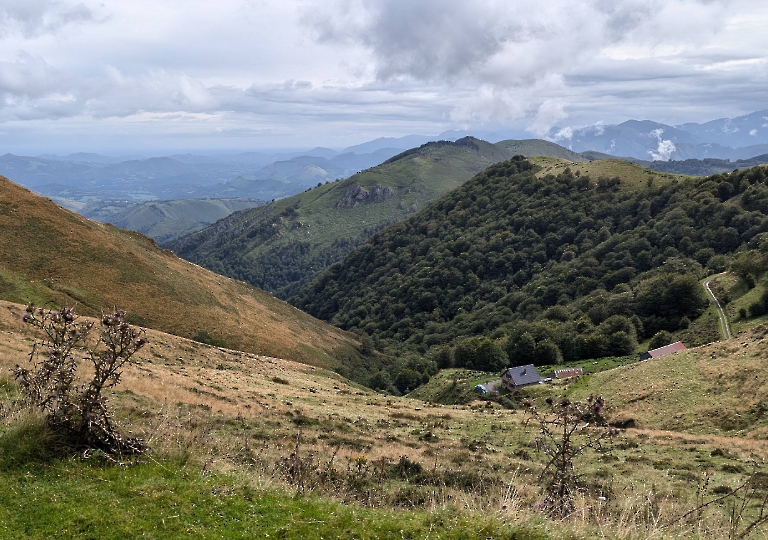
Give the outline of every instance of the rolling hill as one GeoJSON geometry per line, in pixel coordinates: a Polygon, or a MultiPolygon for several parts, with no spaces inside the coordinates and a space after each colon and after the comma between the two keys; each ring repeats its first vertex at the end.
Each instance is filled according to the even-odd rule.
{"type": "Polygon", "coordinates": [[[99,209],[104,210],[104,204],[100,205],[90,213],[88,206],[79,212],[86,217],[114,225],[120,228],[139,232],[162,244],[176,238],[199,230],[237,211],[262,206],[266,201],[251,199],[181,199],[169,201],[153,201],[131,206],[120,212],[101,215],[99,209]]]}
{"type": "Polygon", "coordinates": [[[651,171],[626,162],[605,161],[570,165],[548,158],[536,158],[539,165],[517,158],[491,167],[409,219],[379,233],[307,285],[292,301],[312,314],[345,328],[365,332],[383,347],[423,353],[432,346],[453,345],[453,363],[492,370],[505,363],[552,363],[564,360],[633,354],[640,343],[662,330],[679,333],[690,345],[718,339],[715,325],[700,334],[686,333],[708,304],[698,281],[708,272],[721,271],[735,253],[759,248],[767,231],[768,166],[704,178],[683,177],[651,171]]]}
{"type": "Polygon", "coordinates": [[[347,363],[363,362],[356,337],[314,319],[269,294],[242,283],[220,276],[177,258],[169,251],[158,248],[153,241],[139,234],[88,220],[22,188],[0,176],[0,298],[19,303],[34,302],[39,305],[77,305],[81,315],[97,315],[116,306],[129,312],[131,322],[181,336],[194,337],[202,332],[221,340],[229,346],[254,353],[271,355],[336,369],[347,363]]]}
{"type": "Polygon", "coordinates": [[[380,165],[361,172],[345,180],[320,186],[261,208],[237,213],[206,229],[175,241],[168,246],[180,256],[222,274],[248,282],[287,299],[317,273],[344,256],[378,230],[408,217],[490,165],[518,154],[527,156],[552,155],[573,161],[587,161],[583,157],[555,144],[540,140],[508,141],[492,144],[468,137],[454,142],[443,141],[428,143],[395,156],[380,165]]]}

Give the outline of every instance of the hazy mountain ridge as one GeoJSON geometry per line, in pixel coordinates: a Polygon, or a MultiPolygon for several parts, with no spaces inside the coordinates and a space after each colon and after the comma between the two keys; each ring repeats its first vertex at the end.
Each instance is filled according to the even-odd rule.
{"type": "MultiPolygon", "coordinates": [[[[118,213],[104,216],[97,220],[125,229],[136,231],[152,238],[161,244],[201,229],[237,211],[264,205],[266,201],[251,199],[183,199],[168,201],[154,201],[132,206],[118,213]]],[[[97,219],[86,210],[82,214],[92,219],[97,219]]]]}
{"type": "Polygon", "coordinates": [[[294,194],[318,183],[339,179],[379,163],[397,153],[399,149],[381,149],[368,154],[348,152],[341,153],[328,149],[317,148],[306,152],[274,154],[248,153],[231,156],[206,156],[184,155],[123,160],[95,154],[73,154],[65,157],[53,156],[30,157],[7,154],[0,157],[0,173],[21,184],[77,210],[94,201],[124,199],[133,201],[208,198],[253,198],[269,200],[294,194]]]}
{"type": "Polygon", "coordinates": [[[599,124],[578,129],[556,127],[550,131],[548,137],[576,152],[595,151],[615,156],[623,156],[646,160],[676,160],[712,158],[721,159],[745,159],[768,152],[768,109],[735,118],[724,118],[700,124],[694,123],[673,126],[647,120],[643,121],[631,120],[615,125],[599,124]]]}

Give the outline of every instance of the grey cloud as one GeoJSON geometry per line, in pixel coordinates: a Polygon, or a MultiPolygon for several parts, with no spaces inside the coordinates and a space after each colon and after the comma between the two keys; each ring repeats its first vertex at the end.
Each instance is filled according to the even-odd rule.
{"type": "Polygon", "coordinates": [[[0,62],[0,92],[6,97],[6,101],[21,98],[35,99],[40,98],[52,92],[60,91],[67,86],[64,82],[67,77],[45,62],[42,58],[31,55],[21,50],[17,55],[17,59],[12,62],[0,62]]]}
{"type": "Polygon", "coordinates": [[[391,0],[379,2],[361,0],[337,2],[330,7],[314,8],[307,13],[302,21],[314,31],[319,42],[348,42],[361,44],[372,51],[377,60],[376,73],[379,78],[385,80],[402,76],[411,76],[421,79],[451,79],[475,70],[503,48],[505,41],[515,38],[521,30],[508,16],[502,16],[500,3],[486,3],[482,7],[472,3],[449,0],[391,0]]]}
{"type": "MultiPolygon", "coordinates": [[[[314,6],[304,14],[303,23],[312,30],[318,43],[361,47],[370,54],[372,72],[380,82],[407,81],[456,96],[455,86],[474,86],[477,91],[474,104],[457,97],[450,116],[453,121],[473,123],[529,117],[532,133],[544,133],[555,117],[562,119],[567,115],[570,94],[579,101],[578,91],[599,82],[634,81],[646,76],[654,80],[667,77],[676,79],[696,69],[682,54],[668,62],[646,56],[657,47],[673,47],[695,56],[697,47],[716,33],[722,21],[726,4],[719,1],[677,0],[589,0],[577,3],[566,0],[501,2],[494,0],[478,0],[471,3],[461,0],[341,0],[314,6]],[[632,71],[631,64],[645,68],[644,74],[632,71]],[[642,61],[631,60],[637,54],[646,55],[642,61]],[[554,102],[560,103],[555,111],[547,109],[554,102]]],[[[730,58],[727,51],[721,51],[723,58],[730,58]]]]}
{"type": "MultiPolygon", "coordinates": [[[[565,110],[565,104],[560,100],[554,100],[550,99],[543,102],[539,108],[533,121],[527,128],[530,132],[540,137],[544,136],[549,133],[555,124],[559,121],[568,117],[568,113],[565,110]]],[[[567,133],[560,129],[561,136],[565,136],[567,133]]]]}
{"type": "Polygon", "coordinates": [[[577,3],[566,0],[501,2],[494,0],[478,0],[472,3],[461,0],[342,0],[309,8],[302,21],[313,31],[318,42],[358,44],[371,52],[376,74],[382,80],[404,76],[426,81],[447,80],[469,76],[494,84],[532,84],[537,74],[571,71],[584,58],[590,58],[609,45],[628,43],[668,43],[706,40],[706,32],[714,32],[722,19],[722,5],[718,2],[699,2],[695,0],[596,0],[577,3]],[[677,33],[669,33],[667,15],[686,9],[693,10],[685,19],[672,21],[679,28],[677,33]]]}
{"type": "Polygon", "coordinates": [[[198,80],[183,73],[155,69],[133,77],[125,76],[113,68],[110,78],[106,81],[100,79],[92,81],[88,89],[89,94],[85,108],[86,112],[95,118],[125,117],[144,112],[151,113],[163,113],[177,111],[183,111],[187,113],[210,113],[219,110],[220,103],[210,88],[198,80]]]}
{"type": "Polygon", "coordinates": [[[211,90],[199,81],[182,73],[174,73],[163,70],[151,70],[134,77],[127,77],[114,68],[108,68],[105,75],[80,77],[61,72],[50,66],[44,59],[20,52],[15,62],[0,62],[0,100],[1,119],[55,119],[86,114],[94,118],[124,117],[143,112],[183,111],[191,113],[217,111],[220,104],[211,90]]]}
{"type": "Polygon", "coordinates": [[[4,0],[0,6],[0,37],[17,32],[28,38],[34,37],[45,33],[56,32],[68,24],[95,20],[95,13],[84,4],[69,5],[56,0],[4,0]]]}
{"type": "Polygon", "coordinates": [[[434,134],[446,129],[519,130],[544,133],[556,126],[559,139],[566,142],[576,126],[618,123],[630,117],[654,119],[671,125],[765,109],[765,89],[768,84],[768,42],[763,31],[768,10],[749,0],[718,1],[676,0],[409,0],[302,0],[294,3],[275,0],[223,0],[216,4],[139,0],[99,7],[95,0],[0,0],[0,39],[5,50],[26,49],[16,60],[0,55],[0,121],[3,129],[18,129],[10,120],[70,119],[51,124],[92,127],[120,125],[123,134],[130,124],[133,133],[171,131],[187,136],[227,138],[270,137],[318,138],[309,144],[325,144],[328,137],[360,139],[411,133],[434,134]],[[111,10],[105,25],[86,24],[63,36],[73,23],[95,21],[111,10]]]}

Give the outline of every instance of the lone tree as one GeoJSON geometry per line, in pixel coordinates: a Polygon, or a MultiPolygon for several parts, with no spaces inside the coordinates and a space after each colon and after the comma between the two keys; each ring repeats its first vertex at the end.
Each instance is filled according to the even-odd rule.
{"type": "Polygon", "coordinates": [[[81,322],[73,307],[66,307],[58,311],[36,308],[30,303],[22,320],[39,329],[44,336],[41,342],[36,342],[29,355],[30,369],[16,365],[15,377],[34,405],[42,410],[50,427],[63,434],[72,448],[97,448],[112,454],[139,453],[147,449],[140,439],[121,436],[112,422],[103,391],[119,383],[123,367],[127,364],[137,364],[134,354],[147,343],[144,330],[135,328],[125,322],[125,312],[117,310],[102,316],[97,339],[92,337],[94,322],[81,322]],[[91,373],[78,377],[80,367],[91,373]]]}

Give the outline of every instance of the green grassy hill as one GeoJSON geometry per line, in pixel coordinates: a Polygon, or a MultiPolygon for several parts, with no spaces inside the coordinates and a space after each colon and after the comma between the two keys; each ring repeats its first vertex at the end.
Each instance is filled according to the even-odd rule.
{"type": "Polygon", "coordinates": [[[120,228],[136,231],[150,237],[162,244],[184,235],[197,231],[237,211],[262,206],[266,202],[252,199],[183,199],[168,201],[153,201],[134,206],[113,215],[103,217],[100,221],[110,223],[120,228]]]}
{"type": "Polygon", "coordinates": [[[357,338],[309,316],[267,293],[245,284],[216,274],[180,259],[142,235],[90,221],[0,177],[0,298],[19,303],[35,302],[40,305],[76,305],[83,315],[97,315],[116,306],[129,312],[133,322],[185,337],[194,337],[203,331],[221,340],[230,347],[335,368],[346,362],[362,361],[357,338]]]}
{"type": "Polygon", "coordinates": [[[288,298],[317,273],[343,257],[377,231],[409,217],[488,166],[518,154],[527,156],[545,154],[583,161],[578,155],[552,143],[540,140],[508,141],[492,144],[470,137],[454,142],[434,142],[405,152],[345,180],[319,186],[301,194],[274,202],[266,207],[236,214],[204,230],[173,242],[169,247],[180,256],[225,275],[240,279],[275,293],[279,297],[288,298]]]}
{"type": "MultiPolygon", "coordinates": [[[[551,159],[539,159],[540,166],[518,158],[492,166],[413,217],[382,232],[319,276],[296,297],[298,307],[344,328],[365,332],[382,348],[418,353],[451,344],[454,364],[493,371],[508,362],[540,364],[632,354],[649,338],[661,330],[685,336],[689,346],[718,339],[716,320],[708,318],[711,327],[692,330],[708,305],[700,280],[707,272],[722,271],[735,253],[756,248],[768,233],[768,217],[765,213],[767,167],[700,179],[650,171],[629,163],[608,161],[574,165],[572,169],[551,159]],[[617,175],[590,176],[601,171],[617,175]]],[[[451,363],[450,355],[433,353],[437,365],[451,363]]]]}
{"type": "MultiPolygon", "coordinates": [[[[521,155],[529,158],[537,156],[545,156],[557,158],[574,162],[584,162],[590,159],[552,142],[539,139],[528,139],[524,140],[508,140],[495,143],[496,146],[509,152],[513,155],[521,155]]],[[[616,159],[611,156],[607,156],[599,159],[616,159]]]]}
{"type": "Polygon", "coordinates": [[[590,394],[608,396],[611,422],[641,429],[740,437],[751,440],[764,440],[768,434],[768,420],[764,412],[768,409],[768,381],[765,375],[766,354],[763,345],[768,334],[768,325],[758,324],[729,340],[712,343],[670,355],[584,376],[578,381],[568,381],[546,388],[534,388],[523,392],[524,397],[544,394],[583,399],[590,394]]]}

